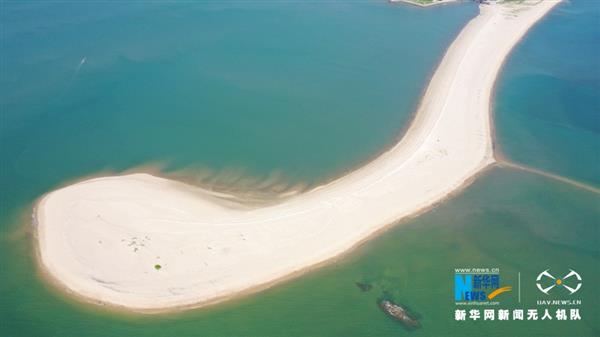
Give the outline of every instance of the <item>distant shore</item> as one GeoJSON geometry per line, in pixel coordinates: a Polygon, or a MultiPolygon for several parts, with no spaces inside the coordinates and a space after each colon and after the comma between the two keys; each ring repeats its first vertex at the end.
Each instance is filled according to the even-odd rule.
{"type": "Polygon", "coordinates": [[[506,57],[528,30],[560,1],[548,0],[480,5],[480,14],[468,23],[448,49],[431,80],[409,129],[398,144],[368,164],[332,182],[273,205],[251,209],[236,207],[197,187],[147,174],[102,177],[79,182],[49,193],[40,199],[34,211],[39,262],[45,275],[70,293],[92,302],[148,313],[199,306],[267,287],[275,282],[301,273],[344,253],[399,220],[429,209],[473,180],[476,175],[494,162],[490,116],[490,100],[495,81],[506,57]]]}

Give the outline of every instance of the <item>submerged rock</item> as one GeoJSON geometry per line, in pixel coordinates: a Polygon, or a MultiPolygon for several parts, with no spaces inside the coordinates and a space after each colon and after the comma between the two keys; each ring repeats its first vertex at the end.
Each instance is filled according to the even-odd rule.
{"type": "Polygon", "coordinates": [[[366,292],[372,289],[372,285],[367,283],[355,282],[356,285],[361,291],[366,292]]]}

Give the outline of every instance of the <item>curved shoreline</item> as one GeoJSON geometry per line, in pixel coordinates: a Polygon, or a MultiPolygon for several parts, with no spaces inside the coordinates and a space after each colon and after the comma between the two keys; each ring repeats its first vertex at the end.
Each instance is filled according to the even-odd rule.
{"type": "Polygon", "coordinates": [[[414,0],[388,0],[390,3],[395,4],[400,3],[414,6],[424,8],[440,5],[454,3],[458,2],[460,0],[435,0],[435,2],[427,3],[423,4],[418,2],[414,0]]]}
{"type": "Polygon", "coordinates": [[[448,49],[433,76],[409,129],[398,144],[370,163],[330,183],[289,199],[280,204],[254,210],[240,210],[220,205],[215,198],[195,187],[147,175],[138,174],[87,180],[49,193],[40,200],[35,211],[40,264],[51,277],[71,292],[94,301],[146,312],[164,311],[168,309],[195,307],[228,298],[234,295],[264,289],[275,282],[292,277],[340,255],[400,220],[430,208],[471,181],[476,174],[493,162],[490,113],[491,90],[505,58],[527,30],[560,1],[546,1],[533,6],[511,5],[518,9],[529,8],[512,16],[509,5],[482,6],[480,15],[469,22],[448,49]]]}

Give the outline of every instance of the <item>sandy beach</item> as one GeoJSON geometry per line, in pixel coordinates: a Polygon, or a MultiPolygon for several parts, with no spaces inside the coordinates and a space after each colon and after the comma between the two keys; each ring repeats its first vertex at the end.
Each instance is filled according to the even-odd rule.
{"type": "Polygon", "coordinates": [[[101,177],[80,182],[49,193],[41,198],[34,211],[39,258],[44,273],[63,288],[90,301],[143,312],[155,312],[210,303],[241,293],[259,289],[340,255],[372,235],[403,218],[414,215],[432,206],[463,187],[478,173],[494,162],[490,116],[490,100],[495,81],[505,58],[528,30],[561,0],[544,0],[519,3],[480,5],[480,14],[468,23],[448,49],[431,80],[409,129],[399,143],[370,163],[332,182],[273,205],[250,209],[225,202],[212,193],[190,185],[146,174],[101,177]]]}
{"type": "Polygon", "coordinates": [[[460,1],[458,0],[436,0],[432,2],[428,3],[421,3],[415,0],[389,0],[389,2],[394,3],[403,3],[417,6],[422,7],[427,7],[444,4],[456,2],[460,1]]]}

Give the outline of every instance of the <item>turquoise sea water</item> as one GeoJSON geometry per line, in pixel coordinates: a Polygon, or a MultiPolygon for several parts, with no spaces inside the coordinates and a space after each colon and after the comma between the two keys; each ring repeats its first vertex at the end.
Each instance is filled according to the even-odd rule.
{"type": "Polygon", "coordinates": [[[503,152],[512,160],[600,187],[600,28],[600,1],[575,0],[564,3],[550,13],[543,23],[533,28],[509,59],[499,81],[495,105],[497,136],[503,152]]]}
{"type": "MultiPolygon", "coordinates": [[[[399,336],[600,336],[598,288],[600,200],[599,196],[540,176],[502,169],[489,171],[463,193],[417,219],[400,224],[337,262],[258,294],[185,313],[154,316],[123,315],[73,301],[39,279],[32,255],[33,242],[28,225],[31,204],[39,195],[64,182],[106,169],[118,171],[146,163],[166,163],[169,169],[187,168],[238,169],[251,176],[268,176],[278,169],[287,181],[325,181],[366,160],[394,142],[413,111],[430,74],[445,49],[462,26],[477,13],[472,3],[423,9],[377,2],[235,2],[138,4],[5,2],[0,12],[2,28],[0,94],[2,109],[0,128],[1,182],[0,255],[0,336],[399,336]],[[533,278],[542,270],[574,268],[583,276],[581,322],[454,322],[453,269],[474,266],[501,267],[503,282],[515,286],[518,271],[522,279],[522,305],[514,292],[501,295],[505,308],[534,307],[539,294],[533,278]],[[421,329],[408,331],[382,313],[375,303],[384,294],[409,307],[421,319],[421,329]],[[363,293],[354,283],[370,283],[373,289],[363,293]],[[87,61],[77,70],[83,56],[87,61]]],[[[572,42],[599,35],[593,24],[597,8],[582,0],[565,4],[539,24],[510,57],[498,86],[495,105],[500,147],[513,160],[592,183],[599,162],[571,155],[576,144],[594,151],[594,143],[575,127],[591,129],[595,113],[583,100],[575,117],[542,99],[526,109],[520,95],[546,93],[526,81],[538,66],[561,89],[548,97],[562,100],[578,91],[599,78],[578,62],[548,61],[569,47],[574,53],[598,53],[599,45],[572,42]],[[556,117],[573,118],[567,145],[559,129],[548,128],[533,151],[523,137],[536,140],[542,125],[555,125],[556,117]],[[555,47],[543,49],[544,61],[535,56],[542,42],[568,26],[572,38],[550,39],[555,47]],[[583,87],[569,82],[574,78],[588,78],[583,87]],[[551,161],[551,142],[561,143],[551,161]],[[552,107],[554,113],[541,113],[538,108],[552,107]]]]}
{"type": "Polygon", "coordinates": [[[33,199],[60,183],[107,169],[117,171],[149,163],[165,164],[168,170],[187,169],[236,170],[259,179],[281,171],[287,181],[313,182],[330,179],[369,159],[398,140],[437,62],[462,25],[477,12],[474,5],[451,6],[426,11],[404,6],[392,6],[383,1],[365,2],[232,1],[141,4],[137,2],[46,3],[35,1],[6,2],[2,10],[3,33],[2,38],[3,75],[0,81],[0,95],[3,105],[0,151],[7,162],[0,177],[1,186],[12,193],[2,193],[2,204],[11,207],[33,199]]]}

